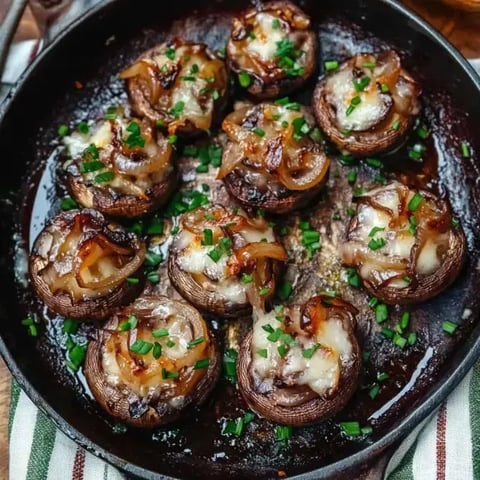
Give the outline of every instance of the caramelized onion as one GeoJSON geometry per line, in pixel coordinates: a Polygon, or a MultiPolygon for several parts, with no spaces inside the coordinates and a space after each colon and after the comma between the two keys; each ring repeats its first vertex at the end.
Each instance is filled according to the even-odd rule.
{"type": "Polygon", "coordinates": [[[35,240],[30,258],[29,270],[31,279],[36,293],[52,311],[65,317],[78,318],[104,318],[116,307],[130,302],[142,287],[142,282],[131,284],[125,280],[134,274],[139,280],[143,279],[140,268],[145,258],[145,245],[134,235],[126,232],[122,227],[107,222],[99,212],[87,209],[80,211],[64,212],[53,218],[35,240]]]}
{"type": "Polygon", "coordinates": [[[311,298],[305,306],[294,305],[286,306],[280,315],[289,321],[277,322],[278,312],[266,313],[254,308],[254,323],[253,332],[248,334],[240,348],[237,364],[237,373],[240,391],[250,408],[264,418],[282,424],[297,426],[311,424],[325,419],[336,413],[348,402],[357,387],[361,366],[360,350],[354,333],[356,309],[341,299],[324,296],[311,298]],[[282,335],[271,336],[273,325],[279,326],[282,335]],[[266,349],[266,356],[258,354],[266,349]]]}
{"type": "Polygon", "coordinates": [[[280,104],[263,103],[258,105],[240,108],[226,117],[223,123],[223,128],[229,139],[229,143],[224,150],[221,167],[216,178],[223,179],[230,194],[247,206],[277,213],[287,212],[303,205],[319,192],[326,180],[330,162],[319,143],[313,140],[311,133],[316,127],[310,110],[299,105],[287,106],[280,104]]]}
{"type": "Polygon", "coordinates": [[[402,184],[395,182],[366,193],[359,198],[356,215],[352,219],[347,232],[347,242],[342,245],[342,257],[345,264],[356,267],[366,287],[372,294],[386,303],[411,303],[427,299],[436,295],[450,284],[458,274],[463,263],[465,252],[465,239],[461,228],[452,226],[450,209],[447,203],[429,192],[413,190],[402,184]]]}
{"type": "Polygon", "coordinates": [[[184,303],[159,296],[145,296],[139,298],[130,306],[116,313],[108,322],[98,339],[90,342],[85,363],[85,375],[93,394],[102,407],[112,416],[133,426],[148,428],[169,423],[205,400],[217,381],[221,364],[217,345],[204,320],[194,308],[184,303]],[[122,326],[133,317],[136,323],[127,330],[122,326]],[[143,352],[134,345],[148,345],[143,352]],[[155,332],[164,331],[166,336],[158,336],[155,332]]]}
{"type": "Polygon", "coordinates": [[[370,54],[361,53],[356,55],[325,76],[317,85],[314,92],[313,101],[314,112],[318,123],[327,136],[341,149],[360,156],[367,156],[385,152],[398,147],[405,138],[408,131],[420,111],[420,101],[421,89],[419,85],[402,67],[399,55],[393,49],[370,54]]]}

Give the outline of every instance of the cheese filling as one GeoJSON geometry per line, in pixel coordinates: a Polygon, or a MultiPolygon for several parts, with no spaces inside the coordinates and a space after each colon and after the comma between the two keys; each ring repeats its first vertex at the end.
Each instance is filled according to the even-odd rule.
{"type": "Polygon", "coordinates": [[[300,329],[299,322],[299,314],[288,313],[290,319],[294,322],[294,326],[285,327],[285,322],[279,322],[277,318],[284,318],[273,312],[267,314],[254,310],[254,326],[252,340],[252,366],[253,370],[263,383],[273,385],[274,380],[279,380],[288,386],[307,386],[320,396],[331,392],[338,386],[343,366],[351,360],[352,354],[352,346],[341,319],[333,316],[320,323],[314,335],[310,335],[300,329]]]}
{"type": "Polygon", "coordinates": [[[379,285],[387,280],[390,287],[406,288],[411,280],[408,275],[408,268],[413,255],[415,273],[421,276],[431,275],[439,269],[448,250],[450,231],[442,232],[428,226],[428,221],[439,214],[430,200],[422,199],[420,206],[412,212],[408,207],[414,196],[418,194],[404,186],[396,183],[366,193],[363,197],[372,200],[376,205],[361,200],[357,208],[355,227],[348,233],[348,240],[342,247],[342,257],[345,263],[358,266],[361,277],[379,285]],[[414,247],[418,244],[418,251],[414,252],[414,247]],[[375,205],[389,209],[383,210],[375,205]]]}

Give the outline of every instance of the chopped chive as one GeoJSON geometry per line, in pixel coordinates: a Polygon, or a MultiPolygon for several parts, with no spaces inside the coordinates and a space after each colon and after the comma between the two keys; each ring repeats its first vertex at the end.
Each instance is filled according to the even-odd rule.
{"type": "Polygon", "coordinates": [[[334,60],[335,61],[325,61],[324,64],[325,69],[327,72],[330,71],[336,70],[339,66],[339,62],[334,60]]]}
{"type": "Polygon", "coordinates": [[[154,342],[154,346],[153,348],[152,355],[155,359],[159,359],[161,357],[162,353],[162,346],[158,342],[154,342]]]}
{"type": "Polygon", "coordinates": [[[451,222],[450,222],[452,227],[454,228],[458,227],[458,226],[460,223],[458,219],[454,217],[452,217],[451,222]]]}
{"type": "Polygon", "coordinates": [[[361,77],[363,78],[353,80],[354,87],[357,92],[363,92],[370,83],[372,78],[368,77],[361,77]]]}
{"type": "Polygon", "coordinates": [[[353,170],[352,170],[348,173],[347,178],[348,183],[352,184],[355,183],[355,182],[357,178],[357,172],[353,170]]]}
{"type": "Polygon", "coordinates": [[[88,173],[97,171],[103,169],[101,168],[105,168],[105,164],[103,162],[99,161],[93,161],[89,162],[83,162],[80,164],[80,168],[79,168],[81,173],[88,173]]]}
{"type": "Polygon", "coordinates": [[[411,332],[408,337],[407,339],[407,343],[411,346],[415,344],[417,340],[417,333],[415,332],[411,332]]]}
{"type": "Polygon", "coordinates": [[[352,217],[355,215],[355,209],[351,208],[353,207],[348,207],[346,210],[346,212],[347,216],[352,217]]]}
{"type": "Polygon", "coordinates": [[[150,352],[150,351],[153,347],[153,343],[145,341],[141,339],[137,339],[130,347],[130,351],[131,351],[140,355],[145,355],[150,352]]]}
{"type": "Polygon", "coordinates": [[[309,359],[311,359],[320,346],[321,345],[317,343],[310,347],[308,348],[303,351],[303,357],[309,359]]]}
{"type": "Polygon", "coordinates": [[[415,193],[413,197],[411,199],[408,204],[408,210],[412,212],[415,212],[420,205],[423,199],[423,197],[421,194],[417,193],[415,193]]]}
{"type": "Polygon", "coordinates": [[[66,197],[64,198],[63,198],[60,204],[60,207],[62,211],[66,211],[76,209],[78,208],[78,205],[76,201],[70,197],[66,197]]]}
{"type": "Polygon", "coordinates": [[[390,378],[389,374],[385,373],[387,372],[383,372],[377,375],[377,380],[380,382],[382,382],[390,378]]]}
{"type": "Polygon", "coordinates": [[[395,131],[399,130],[400,126],[401,126],[401,122],[400,120],[396,120],[396,121],[392,123],[391,128],[391,129],[395,131]]]}
{"type": "Polygon", "coordinates": [[[175,144],[177,142],[178,138],[178,136],[174,134],[170,135],[169,135],[168,139],[168,143],[171,144],[175,144]]]}
{"type": "Polygon", "coordinates": [[[392,341],[396,346],[397,346],[402,349],[406,346],[408,340],[396,332],[393,338],[392,341]]]}
{"type": "Polygon", "coordinates": [[[173,61],[174,60],[176,56],[176,52],[174,48],[172,47],[168,47],[165,54],[169,60],[173,61]]]}
{"type": "Polygon", "coordinates": [[[361,430],[362,435],[369,435],[373,432],[373,428],[370,426],[365,426],[367,427],[362,427],[361,430]]]}
{"type": "Polygon", "coordinates": [[[425,139],[429,136],[429,133],[426,127],[422,126],[417,129],[417,133],[420,138],[425,139]]]}
{"type": "Polygon", "coordinates": [[[462,142],[461,147],[461,152],[463,157],[465,158],[469,158],[471,154],[470,151],[470,147],[468,143],[466,142],[462,142]]]}
{"type": "Polygon", "coordinates": [[[267,336],[267,340],[273,342],[277,342],[283,333],[282,329],[278,328],[271,333],[267,336]]]}
{"type": "Polygon", "coordinates": [[[243,274],[241,278],[242,283],[247,284],[252,282],[253,280],[253,275],[245,274],[243,274]]]}
{"type": "Polygon", "coordinates": [[[113,180],[115,176],[113,172],[109,171],[98,174],[98,175],[95,176],[94,181],[97,183],[104,183],[109,182],[113,180]]]}
{"type": "Polygon", "coordinates": [[[146,278],[153,284],[157,284],[160,282],[160,278],[158,273],[154,271],[150,271],[152,272],[147,273],[146,278]]]}
{"type": "Polygon", "coordinates": [[[210,246],[214,244],[213,239],[213,231],[210,229],[205,229],[203,230],[204,236],[204,238],[202,242],[203,245],[210,246]]]}
{"type": "Polygon", "coordinates": [[[152,331],[152,335],[154,338],[158,338],[165,337],[169,335],[169,333],[168,329],[164,328],[162,328],[152,331]]]}
{"type": "Polygon", "coordinates": [[[83,121],[81,121],[77,126],[77,130],[81,133],[86,135],[87,134],[89,133],[89,126],[87,122],[83,121]]]}
{"type": "Polygon", "coordinates": [[[349,285],[355,288],[359,288],[361,285],[361,281],[359,276],[355,270],[356,269],[350,268],[346,270],[349,285]]]}
{"type": "Polygon", "coordinates": [[[268,295],[271,291],[272,290],[268,287],[261,287],[263,288],[259,289],[259,294],[260,296],[264,296],[268,295]]]}
{"type": "Polygon", "coordinates": [[[166,343],[166,346],[169,348],[173,348],[176,344],[173,340],[169,339],[166,343]]]}
{"type": "Polygon", "coordinates": [[[457,330],[458,326],[458,324],[454,322],[447,320],[442,323],[442,329],[446,332],[450,334],[452,334],[457,330]]]}
{"type": "Polygon", "coordinates": [[[165,379],[172,379],[177,378],[179,377],[179,373],[166,370],[165,368],[162,368],[162,378],[165,379]]]}
{"type": "Polygon", "coordinates": [[[404,312],[401,317],[399,323],[399,325],[402,330],[406,330],[408,327],[410,320],[410,313],[408,312],[404,312]]]}
{"type": "Polygon", "coordinates": [[[391,340],[392,340],[395,334],[394,330],[391,329],[387,327],[383,327],[381,330],[381,334],[385,337],[391,340]]]}
{"type": "Polygon", "coordinates": [[[191,82],[195,82],[197,80],[195,76],[190,76],[190,75],[188,76],[183,76],[180,78],[184,81],[191,82]]]}
{"type": "Polygon", "coordinates": [[[411,235],[415,235],[418,224],[415,215],[414,217],[413,215],[409,217],[409,222],[410,226],[409,228],[409,232],[411,235]]]}
{"type": "Polygon", "coordinates": [[[157,253],[151,250],[148,250],[145,255],[145,265],[150,268],[155,268],[162,262],[163,258],[163,257],[162,253],[157,253]]]}
{"type": "Polygon", "coordinates": [[[263,129],[256,127],[252,130],[256,135],[258,135],[260,137],[264,137],[266,133],[263,129]]]}
{"type": "Polygon", "coordinates": [[[105,118],[109,120],[114,120],[117,118],[118,112],[118,107],[114,106],[109,106],[111,107],[108,107],[105,113],[105,118]]]}
{"type": "Polygon", "coordinates": [[[196,369],[201,369],[206,368],[208,367],[210,363],[210,359],[206,358],[198,360],[196,363],[195,363],[193,368],[196,369]]]}
{"type": "Polygon", "coordinates": [[[291,438],[292,432],[292,427],[290,426],[285,426],[277,425],[275,431],[276,435],[276,439],[279,441],[287,441],[291,438]]]}
{"type": "Polygon", "coordinates": [[[318,127],[314,127],[310,132],[309,135],[311,139],[315,142],[322,142],[323,140],[323,136],[321,131],[318,127]]]}
{"type": "Polygon", "coordinates": [[[127,319],[127,320],[123,322],[119,325],[118,330],[124,332],[124,331],[128,331],[136,328],[138,322],[137,318],[133,315],[130,315],[127,319]]]}
{"type": "Polygon", "coordinates": [[[380,87],[382,93],[387,93],[391,90],[389,90],[389,86],[387,84],[383,83],[382,83],[380,87]]]}
{"type": "Polygon", "coordinates": [[[288,348],[284,345],[279,345],[277,349],[277,350],[279,354],[282,359],[285,358],[288,352],[288,348]]]}
{"type": "Polygon", "coordinates": [[[290,297],[293,291],[293,288],[292,284],[284,280],[279,285],[277,291],[277,295],[280,300],[284,302],[285,301],[290,297]]]}
{"type": "Polygon", "coordinates": [[[242,72],[238,75],[238,79],[241,87],[246,88],[247,88],[250,86],[251,82],[251,78],[248,72],[242,72]]]}
{"type": "Polygon", "coordinates": [[[364,68],[373,69],[376,67],[376,61],[372,61],[374,62],[367,62],[363,63],[363,66],[364,68]]]}
{"type": "MultiPolygon", "coordinates": [[[[72,335],[76,334],[79,328],[79,323],[76,319],[66,318],[63,323],[62,327],[62,331],[65,333],[72,335]]],[[[29,318],[25,320],[31,320],[31,324],[33,325],[34,324],[33,319],[29,318]]],[[[21,324],[26,325],[23,320],[21,324]]]]}
{"type": "Polygon", "coordinates": [[[60,125],[58,128],[57,132],[59,136],[64,137],[68,135],[69,133],[69,127],[66,125],[60,125]]]}
{"type": "Polygon", "coordinates": [[[370,237],[374,237],[376,234],[377,233],[381,232],[385,230],[385,227],[380,227],[376,226],[372,228],[368,235],[370,237]]]}
{"type": "Polygon", "coordinates": [[[236,370],[236,363],[238,355],[237,351],[233,349],[229,349],[225,351],[223,358],[223,374],[226,379],[235,385],[237,379],[236,370]]]}
{"type": "Polygon", "coordinates": [[[222,251],[217,248],[214,248],[208,252],[207,255],[216,263],[219,261],[222,256],[222,251]]]}
{"type": "Polygon", "coordinates": [[[371,250],[377,250],[385,246],[385,241],[383,238],[379,238],[377,239],[373,238],[369,241],[368,246],[371,250]]]}
{"type": "Polygon", "coordinates": [[[232,434],[238,437],[242,435],[244,427],[244,417],[240,417],[234,420],[228,420],[225,422],[223,426],[222,433],[224,435],[228,434],[232,434]]]}
{"type": "Polygon", "coordinates": [[[342,422],[341,421],[340,426],[343,432],[347,435],[353,437],[361,435],[361,431],[359,423],[355,421],[351,421],[349,422],[342,422]]]}
{"type": "Polygon", "coordinates": [[[367,363],[369,362],[371,356],[371,352],[369,351],[363,351],[362,353],[362,357],[364,362],[367,363]]]}
{"type": "Polygon", "coordinates": [[[278,29],[280,26],[280,22],[278,18],[274,18],[272,21],[272,28],[274,29],[278,29]]]}
{"type": "Polygon", "coordinates": [[[383,162],[381,160],[373,158],[366,158],[365,161],[370,167],[375,168],[377,169],[382,167],[383,166],[383,162]]]}
{"type": "Polygon", "coordinates": [[[387,305],[383,304],[377,304],[375,308],[375,316],[376,322],[380,324],[384,322],[388,319],[388,309],[387,305]]]}
{"type": "Polygon", "coordinates": [[[257,354],[261,357],[266,359],[268,355],[268,353],[267,349],[259,349],[261,350],[257,350],[257,354]]]}
{"type": "Polygon", "coordinates": [[[273,333],[275,329],[269,324],[265,324],[267,325],[263,325],[262,328],[265,332],[269,333],[273,333]]]}
{"type": "Polygon", "coordinates": [[[372,400],[375,399],[379,392],[380,388],[381,387],[377,384],[374,384],[372,388],[370,389],[368,394],[372,400]]]}
{"type": "Polygon", "coordinates": [[[371,297],[368,302],[369,307],[374,308],[377,306],[379,301],[378,298],[374,297],[371,297]]]}
{"type": "Polygon", "coordinates": [[[187,344],[187,349],[192,349],[193,347],[202,343],[205,341],[205,337],[201,336],[203,337],[199,337],[191,341],[187,344]]]}

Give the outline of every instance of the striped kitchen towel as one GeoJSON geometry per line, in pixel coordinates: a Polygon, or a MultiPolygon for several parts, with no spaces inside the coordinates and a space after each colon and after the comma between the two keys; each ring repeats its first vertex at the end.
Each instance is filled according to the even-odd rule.
{"type": "MultiPolygon", "coordinates": [[[[384,478],[390,480],[480,480],[480,361],[466,377],[435,414],[421,424],[408,436],[394,453],[387,466],[384,478]]],[[[125,476],[116,469],[81,448],[59,431],[49,419],[36,408],[17,384],[13,382],[12,389],[9,428],[10,450],[10,480],[125,480],[125,476]]]]}

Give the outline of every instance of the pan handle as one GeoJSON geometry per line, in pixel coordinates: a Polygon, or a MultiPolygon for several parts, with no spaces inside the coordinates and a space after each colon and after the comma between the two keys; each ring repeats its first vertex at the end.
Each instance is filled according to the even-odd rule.
{"type": "Polygon", "coordinates": [[[28,2],[28,0],[12,0],[12,3],[3,22],[0,27],[0,79],[3,72],[9,49],[12,39],[28,2]]]}

